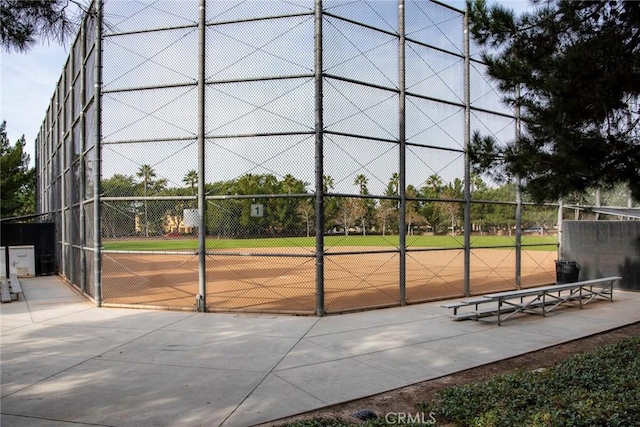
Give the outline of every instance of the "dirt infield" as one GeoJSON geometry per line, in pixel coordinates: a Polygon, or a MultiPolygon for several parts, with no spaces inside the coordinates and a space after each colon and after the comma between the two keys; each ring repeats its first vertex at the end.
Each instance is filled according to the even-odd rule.
{"type": "MultiPolygon", "coordinates": [[[[315,258],[311,250],[299,250],[285,254],[265,251],[261,253],[208,253],[206,264],[206,303],[209,311],[241,310],[251,312],[284,312],[304,314],[314,314],[316,303],[316,277],[315,258]]],[[[102,291],[103,303],[185,309],[194,308],[198,291],[198,256],[193,253],[122,253],[104,252],[102,264],[102,291]]],[[[334,249],[325,257],[324,272],[324,297],[327,314],[399,304],[400,253],[347,253],[334,249]]],[[[464,296],[464,250],[432,250],[428,251],[408,251],[406,259],[406,300],[411,303],[464,296]]],[[[475,249],[471,251],[470,276],[470,290],[473,295],[502,290],[515,289],[515,250],[489,249],[475,249]]],[[[555,252],[523,251],[521,261],[522,286],[533,286],[555,282],[555,252]]]]}

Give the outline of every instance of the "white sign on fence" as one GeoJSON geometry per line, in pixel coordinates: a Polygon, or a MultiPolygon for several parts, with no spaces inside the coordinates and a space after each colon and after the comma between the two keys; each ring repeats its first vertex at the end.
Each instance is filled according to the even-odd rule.
{"type": "Polygon", "coordinates": [[[184,225],[187,227],[198,227],[199,225],[199,213],[197,209],[184,209],[183,212],[183,217],[184,225]]]}
{"type": "Polygon", "coordinates": [[[251,205],[251,209],[250,216],[253,217],[263,217],[264,213],[264,208],[262,204],[253,204],[251,205]]]}

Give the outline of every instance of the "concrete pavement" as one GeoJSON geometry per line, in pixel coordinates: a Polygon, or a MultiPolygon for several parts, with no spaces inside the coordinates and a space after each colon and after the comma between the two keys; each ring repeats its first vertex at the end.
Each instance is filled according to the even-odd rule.
{"type": "Polygon", "coordinates": [[[1,305],[1,426],[57,427],[102,426],[203,426],[244,427],[405,386],[640,321],[640,293],[614,291],[615,302],[599,301],[580,308],[561,309],[544,318],[530,315],[514,316],[499,327],[493,322],[453,321],[438,302],[320,318],[293,316],[179,312],[105,308],[97,308],[54,276],[21,280],[26,298],[1,305]]]}

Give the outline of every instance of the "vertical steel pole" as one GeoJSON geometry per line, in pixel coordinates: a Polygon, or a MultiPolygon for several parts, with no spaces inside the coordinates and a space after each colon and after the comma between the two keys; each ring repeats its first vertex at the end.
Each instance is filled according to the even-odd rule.
{"type": "Polygon", "coordinates": [[[86,285],[87,281],[86,274],[86,254],[85,250],[86,244],[85,206],[84,201],[86,197],[86,183],[85,154],[86,146],[85,142],[87,138],[86,131],[86,119],[84,110],[86,105],[85,59],[86,55],[86,18],[82,21],[81,34],[82,43],[81,52],[81,66],[79,78],[81,79],[80,100],[81,115],[80,120],[80,139],[81,143],[80,156],[80,170],[79,191],[79,223],[80,245],[80,288],[83,293],[86,293],[86,285]]]}
{"type": "Polygon", "coordinates": [[[95,104],[95,135],[94,148],[95,154],[94,165],[94,215],[93,219],[94,225],[94,294],[95,305],[99,307],[102,303],[101,278],[101,204],[100,200],[101,190],[101,151],[102,129],[102,95],[101,91],[102,85],[102,34],[103,18],[102,14],[103,0],[96,0],[95,4],[96,10],[95,61],[95,68],[94,72],[95,78],[94,100],[95,104]]]}
{"type": "Polygon", "coordinates": [[[60,232],[62,246],[61,247],[62,271],[65,278],[70,279],[71,275],[71,268],[68,254],[69,250],[68,245],[67,221],[66,217],[67,203],[67,194],[69,190],[66,183],[67,165],[68,162],[67,157],[69,156],[65,135],[69,130],[65,130],[67,119],[67,100],[66,92],[68,72],[66,66],[62,68],[64,74],[62,78],[64,81],[62,92],[61,111],[59,118],[63,122],[58,125],[62,127],[61,134],[61,152],[62,156],[61,167],[61,181],[60,185],[61,191],[60,200],[61,218],[60,222],[61,226],[61,234],[60,232]]]}
{"type": "Polygon", "coordinates": [[[562,211],[564,207],[564,204],[561,198],[559,201],[558,199],[558,259],[562,259],[562,220],[564,216],[562,211]]]}
{"type": "MultiPolygon", "coordinates": [[[[633,103],[636,102],[636,108],[638,105],[638,96],[633,96],[635,97],[629,99],[628,104],[627,125],[630,130],[631,137],[637,140],[638,136],[638,132],[633,123],[633,103]]],[[[631,189],[627,185],[627,208],[633,208],[633,199],[631,189]]]]}
{"type": "Polygon", "coordinates": [[[562,241],[563,225],[563,201],[561,198],[558,203],[559,203],[558,207],[557,226],[557,232],[558,248],[557,259],[561,259],[562,255],[563,247],[562,241]]]}
{"type": "Polygon", "coordinates": [[[469,149],[470,151],[470,128],[471,124],[470,89],[470,60],[469,37],[469,24],[468,11],[465,10],[463,20],[464,30],[463,28],[464,82],[464,104],[465,108],[464,113],[464,144],[465,148],[464,169],[464,271],[464,290],[465,296],[470,296],[470,275],[471,241],[470,237],[471,229],[471,199],[470,182],[471,178],[469,149]]]}
{"type": "Polygon", "coordinates": [[[205,188],[205,112],[206,104],[205,93],[206,83],[205,79],[206,39],[206,0],[200,0],[199,13],[199,53],[198,104],[199,115],[198,122],[198,217],[199,221],[198,232],[199,274],[199,293],[196,304],[196,311],[206,312],[206,211],[205,188]]]}
{"type": "Polygon", "coordinates": [[[315,229],[316,239],[316,316],[324,316],[325,312],[324,289],[324,227],[325,223],[324,210],[324,198],[323,143],[323,53],[322,33],[323,29],[322,21],[323,17],[322,0],[315,0],[315,117],[315,171],[316,175],[315,192],[315,207],[316,225],[315,229]]]}
{"type": "MultiPolygon", "coordinates": [[[[36,149],[34,162],[35,174],[36,172],[35,181],[35,189],[36,187],[35,196],[35,213],[41,213],[43,212],[41,200],[42,198],[40,193],[42,192],[42,176],[43,174],[40,170],[42,160],[39,158],[44,155],[45,151],[42,147],[44,146],[46,139],[44,135],[44,130],[47,126],[48,122],[47,118],[45,118],[45,122],[41,127],[40,131],[36,139],[35,145],[36,149]]],[[[48,117],[49,113],[48,111],[46,117],[48,117]]]]}
{"type": "Polygon", "coordinates": [[[406,239],[404,230],[405,226],[406,218],[405,210],[406,206],[406,194],[405,190],[406,184],[406,116],[405,112],[406,104],[406,56],[405,51],[406,47],[405,20],[405,7],[404,0],[398,0],[398,32],[399,36],[398,45],[399,114],[399,186],[401,196],[400,205],[400,217],[401,231],[399,235],[400,254],[399,277],[400,305],[406,305],[406,239]]]}
{"type": "MultiPolygon", "coordinates": [[[[521,187],[522,181],[520,176],[515,177],[516,182],[515,195],[516,202],[515,223],[516,252],[515,263],[515,280],[516,286],[519,290],[521,287],[521,272],[522,250],[522,234],[521,230],[522,216],[522,198],[521,187]]],[[[515,111],[516,126],[515,129],[516,147],[519,147],[519,141],[521,137],[521,120],[520,97],[520,86],[516,84],[515,91],[516,104],[515,111]]]]}

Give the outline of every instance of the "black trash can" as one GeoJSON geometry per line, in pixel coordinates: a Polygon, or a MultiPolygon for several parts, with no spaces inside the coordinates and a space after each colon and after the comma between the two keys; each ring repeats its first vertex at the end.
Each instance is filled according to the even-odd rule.
{"type": "Polygon", "coordinates": [[[36,268],[36,273],[39,275],[55,275],[55,258],[51,255],[44,255],[38,258],[38,264],[36,268]]]}
{"type": "Polygon", "coordinates": [[[556,283],[558,284],[571,283],[579,281],[579,273],[581,266],[575,261],[556,260],[556,283]]]}

